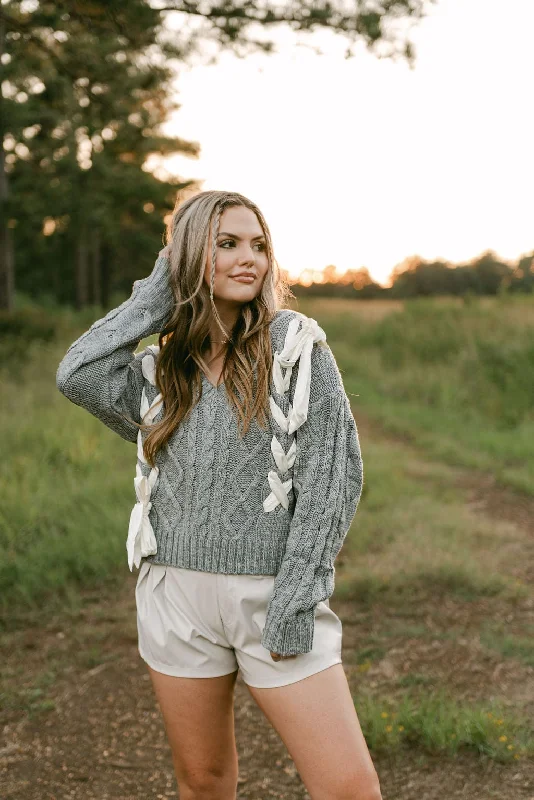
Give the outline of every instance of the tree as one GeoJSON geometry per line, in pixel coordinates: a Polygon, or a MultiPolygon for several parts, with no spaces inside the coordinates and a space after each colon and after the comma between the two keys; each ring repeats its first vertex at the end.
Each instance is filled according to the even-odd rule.
{"type": "Polygon", "coordinates": [[[534,252],[524,255],[520,258],[516,268],[513,273],[510,285],[510,291],[514,292],[519,291],[527,293],[534,293],[534,252]]]}
{"type": "Polygon", "coordinates": [[[354,45],[362,41],[369,50],[379,57],[404,58],[411,64],[414,59],[414,48],[408,37],[408,23],[420,20],[435,0],[383,0],[376,2],[369,0],[352,0],[348,5],[340,0],[313,2],[309,0],[281,3],[270,2],[258,3],[245,0],[227,0],[223,4],[215,2],[190,2],[186,0],[157,0],[152,4],[162,12],[179,12],[187,19],[193,17],[199,22],[195,28],[187,30],[187,38],[194,49],[207,40],[216,41],[221,48],[230,49],[241,57],[256,51],[273,53],[274,43],[268,35],[269,31],[283,25],[291,27],[295,32],[307,34],[325,28],[343,36],[347,43],[346,58],[354,56],[354,45]],[[260,30],[264,37],[257,35],[260,30]]]}
{"type": "Polygon", "coordinates": [[[500,259],[492,250],[487,251],[471,262],[471,270],[476,282],[476,289],[479,294],[497,294],[501,285],[506,285],[510,282],[513,271],[510,265],[500,259]]]}
{"type": "Polygon", "coordinates": [[[528,263],[522,261],[523,268],[514,268],[501,260],[491,251],[486,251],[466,264],[455,265],[440,261],[426,262],[419,256],[410,256],[392,270],[390,277],[392,297],[407,297],[441,295],[464,295],[468,293],[483,295],[494,294],[507,289],[514,290],[519,286],[517,279],[524,276],[524,268],[528,263]]]}
{"type": "MultiPolygon", "coordinates": [[[[23,13],[21,3],[10,3],[11,27],[4,36],[10,47],[4,62],[5,96],[3,101],[9,130],[4,134],[4,146],[9,148],[4,175],[13,182],[12,201],[4,203],[9,221],[24,230],[19,246],[27,257],[23,281],[33,287],[52,284],[61,299],[70,299],[63,290],[74,283],[71,295],[79,309],[89,302],[101,302],[109,281],[105,251],[120,246],[119,228],[124,229],[137,218],[146,216],[146,205],[170,205],[169,189],[187,185],[181,182],[163,184],[142,170],[150,152],[198,154],[198,144],[160,135],[157,131],[177,104],[169,100],[173,69],[160,63],[162,54],[171,59],[182,52],[173,45],[158,47],[156,58],[151,51],[160,23],[160,16],[142,0],[136,0],[129,5],[131,13],[129,37],[117,32],[116,20],[105,19],[90,28],[75,14],[63,13],[59,5],[43,3],[31,13],[23,13]],[[42,238],[61,234],[53,259],[38,257],[51,251],[42,238]],[[134,200],[138,203],[137,214],[133,210],[134,200]],[[15,5],[20,13],[13,17],[15,5]]],[[[12,308],[12,288],[5,279],[0,290],[0,304],[5,308],[12,308]]],[[[10,244],[7,240],[3,257],[4,263],[10,264],[10,244]]]]}

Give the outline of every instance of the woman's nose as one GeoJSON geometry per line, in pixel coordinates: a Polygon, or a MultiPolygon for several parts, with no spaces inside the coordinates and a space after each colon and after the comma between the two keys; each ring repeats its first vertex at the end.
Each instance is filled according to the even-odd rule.
{"type": "Polygon", "coordinates": [[[255,263],[255,252],[250,248],[245,247],[243,252],[240,255],[239,262],[240,264],[255,263]]]}

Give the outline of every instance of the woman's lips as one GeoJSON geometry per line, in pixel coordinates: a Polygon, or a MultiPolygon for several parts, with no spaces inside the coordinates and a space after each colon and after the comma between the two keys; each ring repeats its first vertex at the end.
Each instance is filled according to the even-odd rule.
{"type": "Polygon", "coordinates": [[[255,281],[255,276],[247,276],[244,275],[240,276],[236,276],[234,277],[232,276],[234,280],[245,283],[251,283],[255,281]]]}

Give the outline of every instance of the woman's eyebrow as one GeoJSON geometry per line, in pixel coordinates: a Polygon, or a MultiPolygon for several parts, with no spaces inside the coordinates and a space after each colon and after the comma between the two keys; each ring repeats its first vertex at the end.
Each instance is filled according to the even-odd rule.
{"type": "MultiPolygon", "coordinates": [[[[242,238],[235,234],[226,232],[221,232],[217,235],[220,236],[228,236],[236,239],[237,240],[242,240],[240,239],[242,238]]],[[[252,241],[254,241],[258,239],[265,239],[265,235],[258,235],[260,236],[253,237],[252,241]]]]}

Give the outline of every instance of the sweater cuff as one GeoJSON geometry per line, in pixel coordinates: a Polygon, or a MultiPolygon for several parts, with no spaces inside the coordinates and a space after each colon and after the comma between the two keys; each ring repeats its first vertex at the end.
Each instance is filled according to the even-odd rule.
{"type": "Polygon", "coordinates": [[[273,621],[265,625],[261,642],[268,650],[286,656],[306,653],[312,650],[314,637],[315,607],[300,613],[296,616],[285,620],[273,621]]]}

